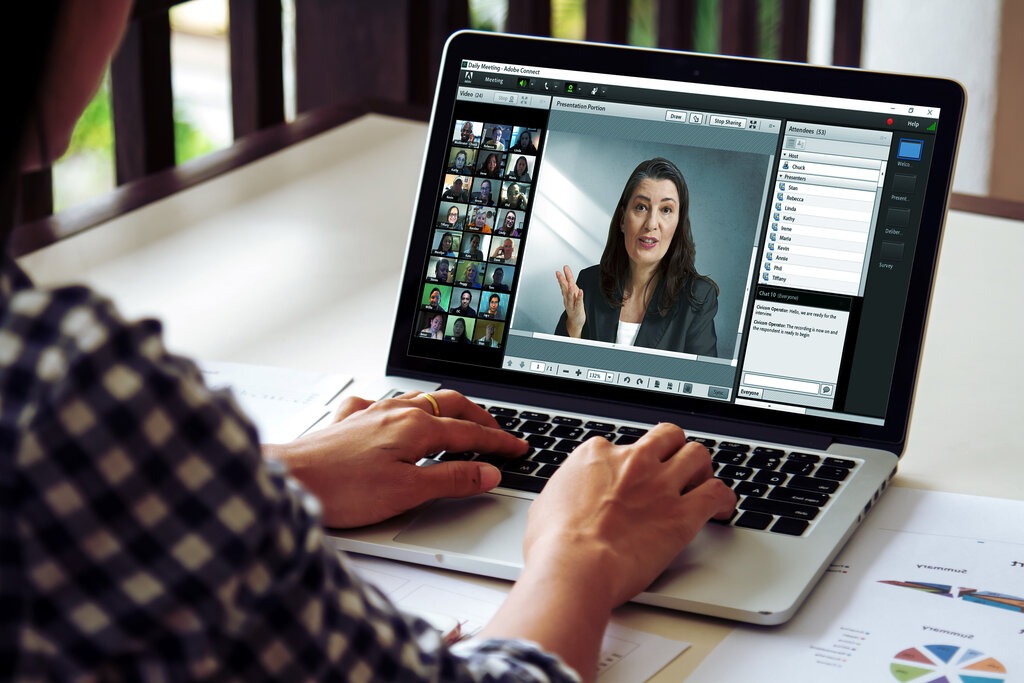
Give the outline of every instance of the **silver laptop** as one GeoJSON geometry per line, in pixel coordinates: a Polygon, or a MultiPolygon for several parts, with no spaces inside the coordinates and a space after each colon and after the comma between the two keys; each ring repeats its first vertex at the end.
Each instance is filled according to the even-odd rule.
{"type": "MultiPolygon", "coordinates": [[[[675,422],[710,448],[718,475],[735,489],[741,503],[729,523],[711,523],[636,602],[762,624],[782,623],[791,617],[894,474],[904,445],[965,99],[959,84],[938,79],[461,31],[448,41],[441,66],[385,376],[377,393],[454,388],[474,398],[531,445],[530,457],[504,465],[502,486],[474,499],[437,501],[382,525],[331,534],[345,550],[513,580],[522,566],[521,541],[527,507],[578,444],[594,436],[627,445],[659,421],[675,422]],[[663,300],[657,292],[638,330],[617,326],[618,312],[600,284],[602,272],[614,274],[615,241],[625,239],[615,210],[634,170],[657,158],[682,172],[688,196],[688,231],[680,218],[670,245],[645,243],[643,249],[687,250],[692,264],[681,272],[678,295],[663,300]],[[592,311],[582,334],[568,337],[562,298],[554,273],[569,265],[592,311]]],[[[441,453],[421,465],[452,458],[488,458],[487,454],[441,453]]]]}

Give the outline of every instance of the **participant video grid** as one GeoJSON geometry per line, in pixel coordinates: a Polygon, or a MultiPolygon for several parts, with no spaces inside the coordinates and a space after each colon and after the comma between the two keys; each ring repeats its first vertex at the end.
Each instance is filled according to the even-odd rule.
{"type": "Polygon", "coordinates": [[[535,127],[480,120],[458,119],[453,127],[434,226],[430,239],[429,258],[420,296],[417,337],[501,349],[522,242],[524,238],[543,131],[535,127]]]}

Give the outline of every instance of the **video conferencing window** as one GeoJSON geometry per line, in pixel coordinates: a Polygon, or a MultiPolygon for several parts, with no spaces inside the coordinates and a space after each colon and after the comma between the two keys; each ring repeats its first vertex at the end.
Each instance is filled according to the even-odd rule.
{"type": "MultiPolygon", "coordinates": [[[[530,95],[504,96],[523,84],[495,79],[486,96],[460,88],[439,183],[414,331],[415,353],[452,359],[448,344],[484,346],[471,360],[488,366],[642,390],[882,424],[903,310],[899,293],[906,291],[916,235],[914,216],[924,189],[932,139],[926,130],[894,130],[891,118],[871,116],[867,110],[799,106],[681,92],[660,93],[656,103],[643,88],[608,88],[556,81],[530,95]]],[[[459,76],[469,84],[473,73],[463,70],[459,76]]]]}

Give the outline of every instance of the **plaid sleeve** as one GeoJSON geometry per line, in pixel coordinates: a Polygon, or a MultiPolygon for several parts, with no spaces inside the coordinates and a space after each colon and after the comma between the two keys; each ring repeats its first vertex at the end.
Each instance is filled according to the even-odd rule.
{"type": "Polygon", "coordinates": [[[380,593],[363,583],[325,544],[314,497],[263,467],[256,433],[228,394],[207,390],[194,364],[166,353],[157,322],[124,323],[106,301],[80,287],[51,291],[25,290],[5,300],[0,331],[0,512],[0,679],[289,680],[404,680],[484,681],[577,680],[573,671],[527,642],[493,641],[447,650],[437,633],[422,620],[403,615],[380,593]]]}

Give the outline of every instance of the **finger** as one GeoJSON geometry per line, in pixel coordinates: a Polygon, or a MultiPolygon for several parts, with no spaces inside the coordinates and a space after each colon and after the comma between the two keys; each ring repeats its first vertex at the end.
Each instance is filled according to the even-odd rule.
{"type": "MultiPolygon", "coordinates": [[[[470,421],[488,427],[497,428],[497,424],[493,416],[474,402],[464,396],[460,393],[452,390],[441,390],[429,393],[437,404],[438,417],[454,417],[470,421]]],[[[434,417],[434,404],[424,397],[425,392],[417,391],[410,391],[386,402],[399,401],[406,401],[410,402],[430,415],[434,417]]]]}
{"type": "Polygon", "coordinates": [[[499,484],[501,476],[499,470],[492,465],[480,462],[470,462],[454,461],[417,469],[417,495],[422,496],[421,502],[443,497],[464,497],[489,491],[499,484]]]}
{"type": "Polygon", "coordinates": [[[364,410],[374,403],[361,397],[351,396],[346,398],[341,401],[334,415],[334,421],[338,422],[343,420],[357,412],[364,410]]]}
{"type": "Polygon", "coordinates": [[[564,265],[563,270],[564,276],[567,282],[572,285],[575,285],[575,281],[572,269],[568,265],[564,265]]]}
{"type": "Polygon", "coordinates": [[[647,455],[654,457],[663,462],[671,457],[686,445],[685,432],[676,425],[669,423],[659,423],[630,447],[647,455]]]}
{"type": "Polygon", "coordinates": [[[684,492],[697,486],[713,476],[710,453],[703,445],[693,442],[686,444],[665,462],[668,477],[673,481],[678,483],[680,490],[684,492]]]}
{"type": "Polygon", "coordinates": [[[515,457],[524,454],[528,447],[528,443],[496,427],[489,427],[463,419],[451,418],[436,418],[437,426],[425,435],[425,445],[433,452],[444,450],[452,452],[478,452],[515,457]]]}
{"type": "Polygon", "coordinates": [[[719,519],[727,519],[735,510],[737,499],[735,492],[719,479],[710,478],[681,497],[683,504],[688,510],[689,514],[700,520],[701,524],[712,518],[719,519]]]}

